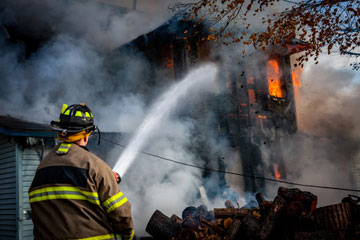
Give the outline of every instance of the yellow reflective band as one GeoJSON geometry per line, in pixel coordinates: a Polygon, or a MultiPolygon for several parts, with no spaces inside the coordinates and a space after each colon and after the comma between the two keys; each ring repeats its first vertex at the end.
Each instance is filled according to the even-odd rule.
{"type": "Polygon", "coordinates": [[[121,197],[123,194],[124,193],[120,192],[118,193],[106,200],[103,204],[103,206],[107,206],[108,204],[121,197]]]}
{"type": "Polygon", "coordinates": [[[128,201],[127,198],[125,198],[123,199],[117,203],[113,205],[109,208],[107,209],[107,213],[109,213],[115,209],[121,206],[128,201]]]}
{"type": "Polygon", "coordinates": [[[116,234],[117,235],[111,234],[106,234],[108,235],[103,235],[92,237],[77,239],[75,240],[101,240],[114,239],[116,235],[117,238],[121,237],[120,235],[116,234]]]}
{"type": "Polygon", "coordinates": [[[132,240],[134,236],[134,231],[133,229],[130,235],[122,235],[122,238],[120,239],[125,240],[132,240]]]}
{"type": "Polygon", "coordinates": [[[61,112],[62,113],[66,112],[65,111],[68,107],[68,105],[67,104],[63,104],[61,112]]]}
{"type": "Polygon", "coordinates": [[[70,110],[68,110],[63,114],[66,115],[70,115],[70,110]]]}
{"type": "Polygon", "coordinates": [[[69,150],[71,146],[71,143],[61,143],[57,151],[55,152],[62,155],[66,154],[69,150]]]}
{"type": "Polygon", "coordinates": [[[90,113],[91,117],[93,117],[93,115],[94,114],[90,113]]]}
{"type": "Polygon", "coordinates": [[[72,144],[70,143],[61,143],[60,145],[64,147],[70,148],[72,144]]]}
{"type": "Polygon", "coordinates": [[[66,152],[70,149],[66,148],[59,147],[57,151],[58,152],[66,152]]]}
{"type": "Polygon", "coordinates": [[[73,187],[46,187],[48,188],[44,188],[32,191],[29,194],[29,199],[30,203],[49,200],[60,199],[86,200],[94,204],[100,205],[100,201],[98,199],[98,193],[96,192],[91,192],[83,191],[77,188],[73,187]],[[33,196],[39,194],[45,194],[41,196],[33,196]],[[80,193],[83,195],[75,194],[74,194],[74,192],[80,193]],[[94,198],[96,199],[90,199],[92,198],[90,197],[94,198]]]}
{"type": "Polygon", "coordinates": [[[85,112],[85,116],[87,117],[91,117],[89,113],[90,112],[85,112]]]}
{"type": "Polygon", "coordinates": [[[60,195],[51,195],[36,197],[29,200],[30,203],[42,201],[48,200],[61,199],[81,200],[86,200],[94,204],[100,205],[100,201],[99,200],[95,200],[89,199],[85,196],[80,195],[62,194],[60,195]]]}
{"type": "Polygon", "coordinates": [[[75,116],[80,117],[82,117],[83,116],[81,111],[76,111],[75,116]]]}
{"type": "Polygon", "coordinates": [[[36,194],[48,192],[65,191],[71,191],[78,192],[82,193],[82,194],[87,196],[98,197],[98,193],[97,192],[93,192],[83,191],[75,187],[67,186],[63,186],[61,187],[48,187],[31,191],[29,194],[29,198],[30,197],[36,194]]]}

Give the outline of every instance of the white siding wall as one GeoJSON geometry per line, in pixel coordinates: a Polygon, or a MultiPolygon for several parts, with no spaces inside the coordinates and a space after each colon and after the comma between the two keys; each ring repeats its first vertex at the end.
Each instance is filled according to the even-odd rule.
{"type": "Polygon", "coordinates": [[[0,239],[4,240],[9,239],[16,239],[17,232],[16,213],[16,206],[17,208],[16,199],[16,145],[10,142],[8,138],[0,134],[0,239]]]}
{"type": "Polygon", "coordinates": [[[21,232],[18,233],[21,234],[20,239],[33,239],[33,225],[31,220],[26,220],[26,216],[22,213],[25,211],[30,210],[29,200],[28,195],[28,191],[31,183],[34,177],[36,169],[40,162],[40,156],[35,149],[25,149],[20,152],[19,157],[21,164],[20,170],[22,173],[19,180],[21,180],[20,193],[20,204],[23,208],[19,209],[21,218],[20,225],[21,232]]]}

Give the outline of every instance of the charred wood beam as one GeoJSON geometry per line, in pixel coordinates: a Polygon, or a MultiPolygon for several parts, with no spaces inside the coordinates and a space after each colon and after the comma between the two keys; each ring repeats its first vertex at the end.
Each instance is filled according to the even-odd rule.
{"type": "Polygon", "coordinates": [[[224,230],[220,227],[219,227],[214,224],[203,219],[201,219],[200,222],[205,225],[211,228],[215,231],[221,234],[225,233],[224,232],[224,230]]]}
{"type": "Polygon", "coordinates": [[[291,202],[300,202],[302,205],[304,210],[311,212],[312,212],[316,209],[317,201],[317,196],[309,192],[301,191],[300,189],[296,188],[289,188],[279,187],[278,192],[278,196],[280,196],[290,203],[291,202]]]}
{"type": "Polygon", "coordinates": [[[259,193],[256,194],[255,197],[261,210],[263,211],[271,208],[272,206],[272,202],[270,201],[265,200],[263,194],[259,192],[259,193]]]}
{"type": "Polygon", "coordinates": [[[176,235],[181,229],[181,224],[180,224],[173,220],[169,218],[161,212],[158,210],[156,210],[150,219],[146,228],[146,232],[147,232],[152,236],[157,239],[170,239],[176,235]]]}
{"type": "Polygon", "coordinates": [[[215,208],[214,210],[215,218],[224,218],[243,217],[247,215],[249,213],[251,213],[251,210],[247,209],[242,209],[224,208],[215,208]]]}
{"type": "Polygon", "coordinates": [[[279,196],[276,196],[273,202],[272,208],[271,209],[265,219],[260,230],[259,231],[258,235],[260,239],[270,239],[270,236],[279,222],[280,217],[285,209],[287,203],[285,199],[279,196]]]}
{"type": "Polygon", "coordinates": [[[241,232],[244,236],[244,239],[252,240],[253,239],[258,239],[258,237],[257,235],[263,223],[256,219],[253,215],[249,213],[249,214],[245,216],[242,220],[242,225],[241,232]]]}
{"type": "Polygon", "coordinates": [[[225,202],[225,206],[226,208],[235,209],[235,207],[231,200],[226,200],[225,202]]]}
{"type": "Polygon", "coordinates": [[[230,240],[232,240],[239,239],[240,234],[242,225],[242,221],[239,219],[235,219],[233,223],[229,228],[226,234],[226,235],[225,239],[230,240]]]}
{"type": "Polygon", "coordinates": [[[340,204],[336,204],[319,208],[314,211],[314,217],[317,224],[319,228],[324,230],[333,231],[346,230],[350,228],[352,224],[352,220],[351,211],[349,203],[342,203],[340,204]]]}

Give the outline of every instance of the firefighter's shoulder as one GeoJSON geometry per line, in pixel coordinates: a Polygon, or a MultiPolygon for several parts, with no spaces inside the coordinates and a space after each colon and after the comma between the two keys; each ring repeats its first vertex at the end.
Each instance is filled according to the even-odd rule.
{"type": "Polygon", "coordinates": [[[72,158],[76,159],[77,162],[85,168],[98,167],[102,166],[107,165],[105,161],[104,161],[100,158],[94,154],[78,145],[74,144],[74,145],[69,153],[69,157],[72,158]]]}

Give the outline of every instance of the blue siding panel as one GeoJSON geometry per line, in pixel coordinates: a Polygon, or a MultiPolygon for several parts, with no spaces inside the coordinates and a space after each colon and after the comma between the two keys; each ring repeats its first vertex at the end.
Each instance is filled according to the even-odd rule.
{"type": "Polygon", "coordinates": [[[0,185],[0,191],[4,190],[2,189],[7,189],[11,188],[12,189],[16,189],[16,184],[14,181],[13,183],[9,183],[3,184],[0,185]]]}
{"type": "Polygon", "coordinates": [[[6,168],[0,169],[0,174],[13,173],[14,173],[14,168],[13,170],[10,166],[10,168],[6,168]]]}
{"type": "Polygon", "coordinates": [[[10,172],[8,173],[4,173],[0,175],[0,181],[4,179],[7,179],[8,177],[8,179],[16,177],[16,173],[14,172],[10,172]]]}
{"type": "Polygon", "coordinates": [[[0,239],[15,239],[16,237],[16,177],[16,151],[15,144],[11,143],[7,137],[0,135],[0,239]]]}
{"type": "Polygon", "coordinates": [[[0,156],[0,164],[6,163],[14,160],[16,157],[13,152],[8,152],[10,153],[4,153],[0,154],[1,158],[0,156]]]}
{"type": "Polygon", "coordinates": [[[0,163],[0,169],[11,168],[16,169],[15,156],[13,160],[15,162],[12,162],[0,163]]]}
{"type": "Polygon", "coordinates": [[[16,193],[6,193],[0,192],[0,200],[7,199],[11,199],[16,198],[16,193]]]}
{"type": "Polygon", "coordinates": [[[0,154],[2,154],[12,152],[14,151],[14,143],[13,145],[9,144],[5,145],[7,146],[1,146],[0,149],[0,154]]]}
{"type": "Polygon", "coordinates": [[[7,153],[3,153],[0,155],[0,159],[1,161],[6,159],[9,158],[14,158],[15,157],[15,153],[13,152],[9,152],[7,153]]]}

